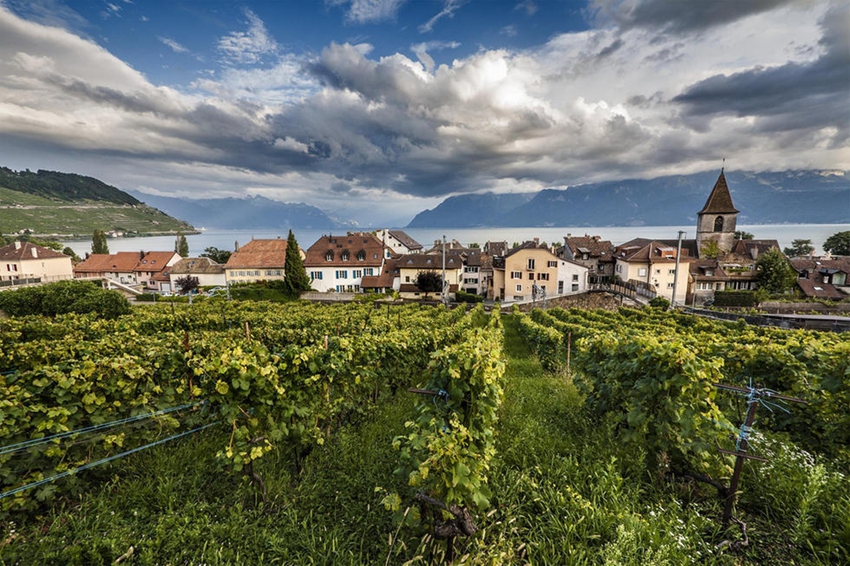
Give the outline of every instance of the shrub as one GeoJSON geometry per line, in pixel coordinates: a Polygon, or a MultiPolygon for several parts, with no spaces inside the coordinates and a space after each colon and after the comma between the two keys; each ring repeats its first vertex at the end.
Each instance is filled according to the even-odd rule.
{"type": "Polygon", "coordinates": [[[649,302],[650,307],[666,310],[670,307],[670,301],[662,296],[657,296],[649,302]]]}
{"type": "Polygon", "coordinates": [[[727,291],[716,291],[714,297],[714,306],[721,307],[753,307],[757,306],[759,301],[756,292],[743,290],[731,290],[727,291]]]}
{"type": "Polygon", "coordinates": [[[0,308],[11,316],[43,315],[53,317],[60,314],[73,313],[81,314],[94,312],[105,318],[112,318],[129,313],[131,308],[126,298],[117,291],[106,291],[89,281],[61,281],[40,286],[21,289],[0,294],[0,308]]]}
{"type": "Polygon", "coordinates": [[[470,293],[460,290],[455,293],[455,300],[458,302],[474,303],[478,303],[483,302],[484,298],[481,296],[474,293],[470,293]]]}

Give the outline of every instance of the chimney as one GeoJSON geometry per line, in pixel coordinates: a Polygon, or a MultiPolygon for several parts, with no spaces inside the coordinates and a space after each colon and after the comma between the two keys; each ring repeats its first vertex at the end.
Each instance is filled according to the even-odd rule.
{"type": "Polygon", "coordinates": [[[33,246],[29,249],[31,249],[32,257],[34,258],[38,258],[37,248],[34,246],[33,246]]]}
{"type": "Polygon", "coordinates": [[[20,240],[16,240],[15,243],[15,249],[17,250],[21,249],[21,242],[20,240]]]}
{"type": "Polygon", "coordinates": [[[534,237],[533,239],[535,246],[539,246],[539,237],[534,237]]]}

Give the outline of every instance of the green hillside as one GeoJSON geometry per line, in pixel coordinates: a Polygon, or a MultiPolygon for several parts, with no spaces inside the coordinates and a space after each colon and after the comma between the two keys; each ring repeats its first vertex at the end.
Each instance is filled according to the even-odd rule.
{"type": "Polygon", "coordinates": [[[0,166],[0,229],[5,235],[27,229],[36,235],[63,237],[88,236],[96,229],[107,231],[115,230],[131,235],[171,234],[180,231],[184,233],[195,231],[189,223],[173,218],[154,208],[149,207],[127,193],[93,178],[72,174],[39,170],[35,173],[28,171],[17,172],[0,166]]]}

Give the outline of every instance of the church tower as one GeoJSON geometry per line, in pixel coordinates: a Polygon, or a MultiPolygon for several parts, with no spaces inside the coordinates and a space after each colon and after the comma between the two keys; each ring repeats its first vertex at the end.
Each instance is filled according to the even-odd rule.
{"type": "Polygon", "coordinates": [[[727,252],[731,250],[734,244],[737,218],[738,211],[734,207],[724,174],[723,168],[702,210],[698,212],[697,227],[697,244],[698,254],[708,240],[715,240],[720,250],[727,252]]]}

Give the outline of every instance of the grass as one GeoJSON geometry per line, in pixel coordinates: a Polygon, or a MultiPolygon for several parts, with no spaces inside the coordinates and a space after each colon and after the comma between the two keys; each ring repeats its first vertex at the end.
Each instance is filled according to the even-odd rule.
{"type": "MultiPolygon", "coordinates": [[[[738,531],[720,529],[721,503],[712,489],[669,480],[647,468],[647,454],[619,443],[611,423],[597,422],[586,413],[582,399],[565,375],[546,374],[517,334],[512,316],[504,316],[508,365],[496,456],[488,482],[494,494],[490,511],[477,519],[480,530],[473,538],[456,541],[456,564],[680,565],[811,564],[840,563],[847,547],[827,555],[810,550],[807,543],[825,535],[840,545],[841,533],[823,533],[823,512],[841,519],[842,480],[778,441],[764,439],[776,455],[771,468],[747,466],[740,512],[748,523],[751,546],[738,552],[720,543],[740,538],[738,531]],[[815,470],[801,491],[782,479],[815,470]]],[[[221,468],[213,455],[227,440],[227,431],[217,429],[128,458],[110,469],[97,471],[90,492],[33,516],[0,526],[0,564],[110,564],[123,555],[123,564],[245,565],[262,564],[310,565],[435,564],[445,557],[445,545],[423,532],[399,526],[380,503],[383,491],[404,491],[393,472],[399,459],[391,446],[393,437],[401,433],[416,401],[403,394],[381,406],[364,421],[343,429],[307,457],[300,471],[286,451],[269,454],[258,468],[269,490],[266,503],[244,479],[221,468]]]]}

